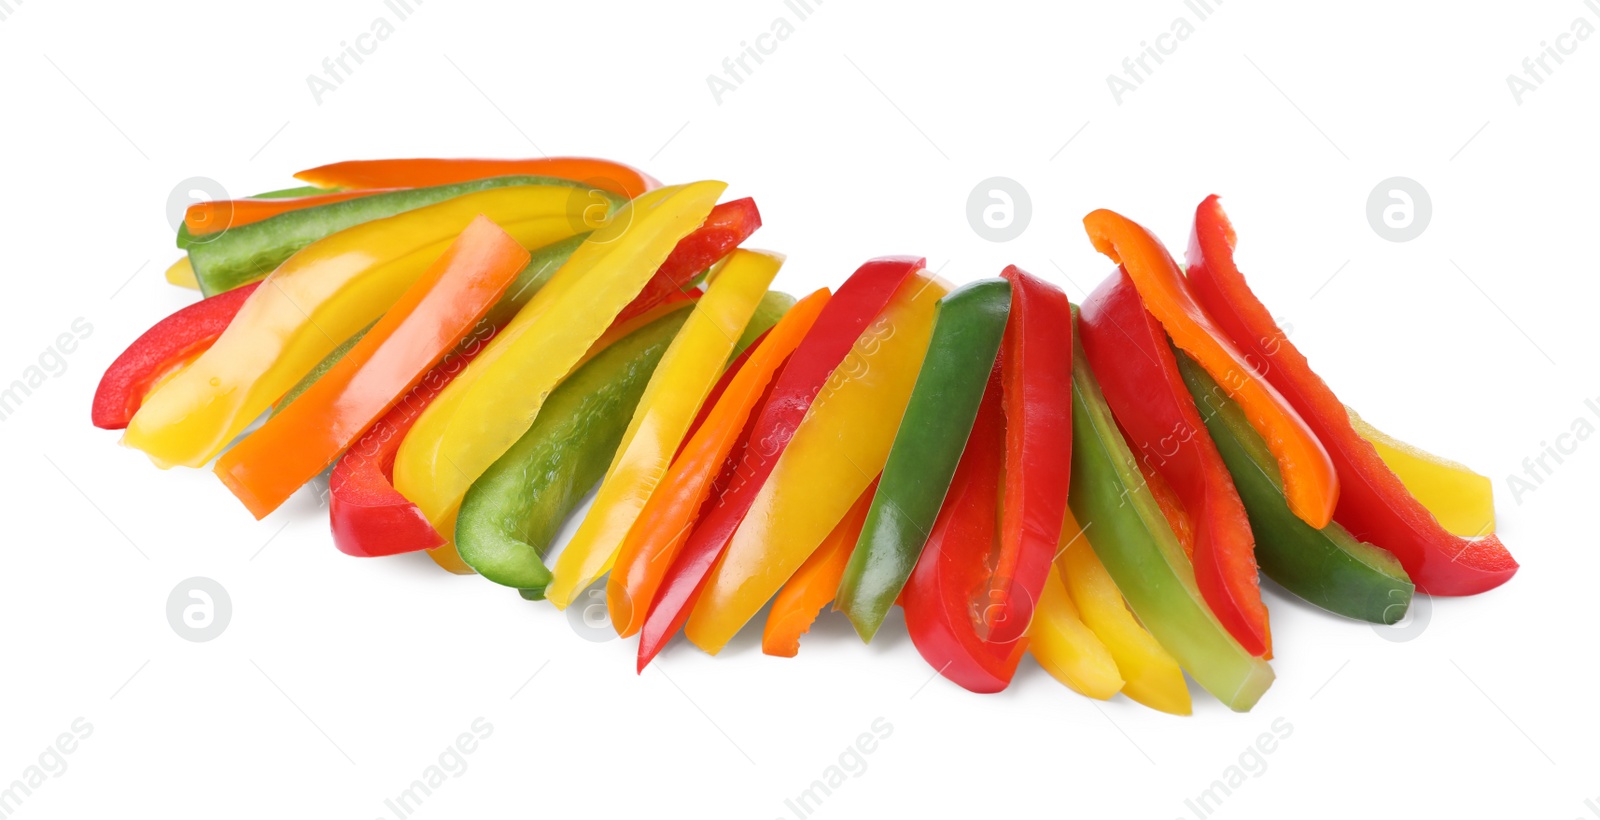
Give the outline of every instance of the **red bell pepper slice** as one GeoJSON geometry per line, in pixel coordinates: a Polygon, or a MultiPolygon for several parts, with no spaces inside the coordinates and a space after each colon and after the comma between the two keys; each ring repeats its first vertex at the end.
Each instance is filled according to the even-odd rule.
{"type": "Polygon", "coordinates": [[[658,181],[630,166],[602,159],[575,157],[544,157],[535,159],[401,159],[355,160],[334,163],[298,172],[295,178],[320,187],[358,188],[419,187],[449,184],[500,176],[524,175],[553,177],[584,182],[594,187],[631,199],[660,186],[658,181]]]}
{"type": "Polygon", "coordinates": [[[1394,553],[1419,590],[1440,597],[1476,594],[1501,585],[1511,578],[1520,566],[1493,532],[1478,538],[1462,538],[1447,532],[1386,466],[1371,445],[1353,429],[1346,408],[1277,325],[1267,309],[1252,292],[1234,262],[1235,232],[1214,194],[1199,205],[1187,257],[1188,275],[1195,295],[1237,345],[1259,359],[1272,385],[1288,400],[1325,445],[1335,465],[1342,488],[1333,518],[1355,537],[1394,553]]]}
{"type": "Polygon", "coordinates": [[[1017,641],[1026,631],[1048,575],[1066,513],[1072,443],[1071,416],[1072,317],[1070,304],[1063,291],[1011,265],[1001,275],[1012,283],[1012,303],[999,358],[1006,433],[1004,497],[1001,514],[1001,536],[986,600],[980,602],[978,633],[991,642],[1007,644],[1017,641]]]}
{"type": "Polygon", "coordinates": [[[679,241],[672,252],[635,298],[634,302],[649,305],[659,304],[667,295],[686,289],[695,278],[713,264],[731,253],[761,226],[761,217],[753,199],[748,197],[717,204],[697,229],[679,241]]]}
{"type": "Polygon", "coordinates": [[[944,677],[971,691],[981,693],[999,692],[1008,686],[1026,649],[1026,638],[1007,643],[985,640],[977,631],[972,590],[984,588],[990,582],[989,557],[1002,536],[996,527],[1001,515],[1000,494],[1007,450],[1001,367],[997,364],[931,534],[900,597],[909,634],[920,655],[944,677]]]}
{"type": "Polygon", "coordinates": [[[92,421],[97,428],[112,430],[124,429],[140,407],[149,391],[164,378],[209,348],[227,327],[260,282],[256,282],[188,305],[161,320],[140,336],[114,360],[102,376],[93,399],[92,421]]]}
{"type": "Polygon", "coordinates": [[[727,489],[713,496],[716,506],[706,511],[677,555],[651,604],[639,637],[638,669],[642,670],[685,623],[704,584],[816,396],[858,338],[887,305],[897,290],[914,272],[925,267],[925,259],[912,257],[882,257],[863,264],[828,302],[770,387],[770,394],[758,414],[753,414],[746,447],[732,464],[733,472],[727,489]]]}
{"type": "Polygon", "coordinates": [[[1183,380],[1164,330],[1145,308],[1131,279],[1120,268],[1099,286],[1082,305],[1079,316],[1082,349],[1125,436],[1144,468],[1147,464],[1175,493],[1193,531],[1192,559],[1199,589],[1214,615],[1252,656],[1270,653],[1268,612],[1261,600],[1253,536],[1242,501],[1183,380]]]}

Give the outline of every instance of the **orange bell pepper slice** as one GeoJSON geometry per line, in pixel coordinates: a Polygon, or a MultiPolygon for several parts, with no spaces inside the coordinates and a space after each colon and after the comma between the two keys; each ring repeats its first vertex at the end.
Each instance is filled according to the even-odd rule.
{"type": "Polygon", "coordinates": [[[876,478],[858,498],[855,504],[788,581],[776,596],[767,618],[763,634],[762,647],[764,654],[792,658],[798,653],[800,637],[810,631],[821,609],[834,599],[854,548],[865,524],[878,483],[876,478]]]}
{"type": "Polygon", "coordinates": [[[1175,261],[1158,239],[1144,227],[1110,210],[1098,209],[1084,218],[1084,225],[1095,248],[1123,267],[1133,282],[1146,308],[1161,324],[1176,346],[1196,360],[1243,409],[1252,427],[1262,436],[1280,467],[1290,509],[1308,524],[1319,529],[1330,523],[1339,496],[1339,480],[1329,454],[1299,414],[1240,351],[1197,301],[1175,261]]]}
{"type": "Polygon", "coordinates": [[[329,465],[420,380],[427,371],[472,332],[474,326],[528,263],[530,254],[520,243],[485,216],[476,217],[437,261],[396,302],[350,352],[297,399],[218,459],[214,471],[257,519],[263,518],[329,465]]]}
{"type": "Polygon", "coordinates": [[[401,189],[395,188],[339,191],[298,197],[247,198],[199,202],[190,206],[185,212],[184,223],[193,235],[202,236],[258,222],[285,213],[316,206],[326,205],[401,189]]]}
{"type": "Polygon", "coordinates": [[[315,186],[347,188],[422,187],[455,183],[500,176],[527,175],[586,181],[594,187],[631,199],[661,186],[657,180],[630,166],[602,159],[575,157],[544,157],[533,159],[441,159],[435,158],[360,160],[343,161],[305,170],[295,174],[296,178],[315,186]]]}
{"type": "Polygon", "coordinates": [[[745,426],[746,419],[757,406],[769,381],[805,336],[832,295],[825,287],[800,300],[767,334],[727,386],[702,424],[681,450],[644,507],[622,543],[607,582],[607,608],[618,634],[626,638],[642,628],[651,601],[690,531],[716,479],[745,426]]]}

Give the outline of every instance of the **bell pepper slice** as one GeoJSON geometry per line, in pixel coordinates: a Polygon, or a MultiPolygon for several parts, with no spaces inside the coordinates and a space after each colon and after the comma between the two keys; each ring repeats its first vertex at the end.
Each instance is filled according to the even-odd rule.
{"type": "Polygon", "coordinates": [[[632,167],[608,160],[578,157],[542,157],[534,159],[492,159],[448,158],[353,160],[333,163],[298,172],[295,178],[323,188],[337,187],[348,188],[411,187],[453,184],[486,178],[513,175],[545,176],[579,181],[630,200],[661,186],[657,180],[632,167]]]}
{"type": "Polygon", "coordinates": [[[1084,623],[1101,641],[1110,653],[1124,682],[1121,692],[1130,699],[1167,714],[1187,715],[1192,713],[1191,697],[1181,667],[1131,613],[1121,592],[1097,556],[1087,530],[1080,525],[1068,510],[1061,537],[1062,545],[1055,562],[1061,578],[1084,623]]]}
{"type": "Polygon", "coordinates": [[[1098,700],[1109,700],[1125,687],[1116,662],[1106,645],[1084,623],[1057,570],[1052,566],[1041,591],[1028,632],[1027,650],[1045,671],[1058,681],[1079,694],[1098,700]]]}
{"type": "Polygon", "coordinates": [[[94,396],[91,415],[94,425],[102,429],[117,430],[125,428],[153,388],[210,347],[230,324],[255,287],[251,286],[203,300],[178,310],[154,325],[142,334],[112,362],[101,378],[94,396]]]}
{"type": "MultiPolygon", "coordinates": [[[[208,241],[192,241],[187,249],[192,266],[203,294],[213,295],[262,278],[312,243],[361,225],[475,194],[502,189],[513,199],[531,190],[558,191],[564,196],[561,213],[567,215],[571,224],[564,236],[596,228],[620,203],[602,192],[565,179],[525,177],[502,177],[452,185],[392,191],[335,203],[302,208],[215,235],[208,241]],[[590,196],[605,199],[607,208],[595,208],[590,196]]],[[[509,229],[507,221],[484,212],[509,229]]]]}
{"type": "Polygon", "coordinates": [[[453,535],[461,560],[488,580],[523,590],[524,597],[536,600],[547,594],[552,574],[542,560],[566,518],[607,470],[625,437],[636,407],[692,312],[681,307],[603,349],[554,389],[530,428],[466,491],[453,535]]]}
{"type": "Polygon", "coordinates": [[[689,640],[709,653],[716,654],[762,608],[822,542],[865,489],[883,470],[924,356],[933,327],[937,303],[949,289],[935,277],[918,274],[904,282],[878,319],[855,341],[851,353],[831,375],[761,487],[696,600],[684,630],[689,640]]]}
{"type": "Polygon", "coordinates": [[[1254,427],[1267,442],[1278,461],[1292,510],[1313,527],[1324,527],[1332,517],[1340,492],[1340,480],[1326,449],[1301,416],[1255,366],[1201,305],[1166,248],[1144,227],[1112,211],[1101,209],[1088,214],[1083,221],[1094,246],[1127,271],[1144,303],[1178,348],[1192,356],[1228,390],[1231,398],[1240,403],[1254,427]]]}
{"type": "Polygon", "coordinates": [[[728,360],[739,336],[784,261],[779,255],[735,249],[656,368],[587,515],[558,558],[546,598],[559,609],[565,609],[579,593],[612,568],[619,548],[670,464],[672,456],[728,360]]]}
{"type": "Polygon", "coordinates": [[[302,196],[212,200],[195,203],[186,209],[183,223],[188,230],[190,242],[205,242],[209,235],[259,222],[278,215],[311,207],[336,203],[404,189],[394,188],[334,191],[302,196]]]}
{"type": "Polygon", "coordinates": [[[1202,368],[1180,353],[1178,367],[1233,478],[1257,537],[1257,554],[1263,572],[1286,590],[1326,610],[1359,620],[1388,624],[1398,622],[1407,611],[1415,588],[1397,559],[1384,550],[1358,540],[1336,522],[1314,530],[1289,511],[1275,462],[1240,410],[1202,368]]]}
{"type": "Polygon", "coordinates": [[[763,630],[762,647],[764,654],[782,657],[794,657],[798,653],[800,638],[810,630],[822,608],[833,600],[867,520],[878,482],[874,481],[864,490],[855,503],[814,552],[801,565],[774,598],[763,630]]]}
{"type": "Polygon", "coordinates": [[[164,277],[169,284],[193,290],[199,290],[199,285],[188,256],[185,255],[173,263],[165,272],[164,277]]]}
{"type": "Polygon", "coordinates": [[[607,584],[607,606],[614,626],[624,638],[638,632],[664,578],[693,527],[717,479],[748,424],[759,418],[755,413],[785,362],[806,337],[831,297],[828,289],[821,289],[800,300],[753,349],[747,361],[728,371],[733,374],[705,417],[680,450],[624,540],[607,584]]]}
{"type": "MultiPolygon", "coordinates": [[[[442,534],[453,534],[455,514],[468,487],[528,430],[544,399],[665,260],[679,240],[694,230],[711,210],[726,184],[708,181],[657,189],[624,206],[613,220],[593,234],[516,315],[479,357],[426,409],[401,444],[395,465],[395,488],[418,505],[442,534]]],[[[428,553],[449,570],[466,570],[448,543],[428,553]]]]}
{"type": "Polygon", "coordinates": [[[572,199],[569,187],[529,186],[480,192],[357,226],[309,246],[275,271],[249,298],[214,345],[171,381],[150,396],[129,424],[123,442],[146,452],[157,465],[202,466],[344,339],[374,321],[407,290],[475,217],[488,216],[525,246],[543,246],[573,233],[582,225],[571,212],[572,199]]]}
{"type": "Polygon", "coordinates": [[[746,447],[738,454],[729,490],[718,495],[715,507],[705,512],[676,555],[649,607],[640,635],[637,666],[641,671],[687,620],[703,585],[812,404],[838,366],[851,354],[858,340],[913,274],[925,266],[924,259],[909,257],[881,257],[862,265],[830,299],[773,383],[759,413],[752,417],[746,447]]]}
{"type": "Polygon", "coordinates": [[[1075,520],[1093,522],[1093,547],[1141,623],[1201,686],[1234,711],[1248,711],[1268,688],[1274,676],[1269,665],[1240,646],[1211,612],[1197,586],[1193,569],[1140,478],[1134,456],[1122,436],[1085,357],[1076,357],[1073,369],[1073,422],[1072,481],[1069,501],[1075,520]]]}
{"type": "Polygon", "coordinates": [[[341,456],[330,475],[330,524],[335,545],[343,553],[359,557],[377,557],[435,548],[446,543],[418,507],[395,490],[392,484],[393,464],[401,441],[423,411],[456,376],[482,351],[497,329],[480,325],[479,332],[445,357],[381,419],[373,425],[341,456]]]}
{"type": "MultiPolygon", "coordinates": [[[[254,200],[291,199],[330,194],[342,193],[341,189],[326,189],[313,186],[300,186],[255,194],[248,198],[254,200]]],[[[192,233],[186,220],[179,223],[175,243],[179,249],[187,250],[191,245],[207,240],[192,233]]]]}
{"type": "MultiPolygon", "coordinates": [[[[1188,256],[1189,274],[1196,297],[1212,312],[1224,333],[1261,362],[1268,378],[1327,446],[1343,488],[1334,518],[1357,538],[1380,547],[1396,555],[1419,590],[1443,596],[1476,594],[1501,585],[1514,575],[1519,565],[1493,533],[1477,538],[1462,538],[1448,532],[1411,493],[1353,427],[1345,407],[1273,321],[1270,314],[1249,288],[1233,259],[1236,235],[1214,194],[1198,207],[1188,256]]],[[[1283,474],[1293,502],[1293,480],[1286,469],[1283,474]]]]}
{"type": "Polygon", "coordinates": [[[257,519],[263,518],[334,461],[358,437],[421,379],[427,370],[464,339],[529,261],[529,252],[486,217],[479,216],[329,372],[292,405],[220,456],[213,471],[257,519]]]}
{"type": "Polygon", "coordinates": [[[1353,430],[1372,445],[1383,462],[1401,481],[1409,493],[1431,513],[1448,532],[1463,537],[1475,537],[1495,530],[1495,521],[1491,481],[1462,464],[1424,451],[1413,445],[1395,438],[1370,425],[1353,410],[1347,407],[1353,430]]]}
{"type": "Polygon", "coordinates": [[[1267,608],[1261,601],[1254,541],[1249,521],[1228,469],[1206,429],[1161,326],[1145,308],[1130,277],[1119,269],[1098,286],[1081,307],[1079,326],[1084,353],[1110,408],[1141,463],[1152,468],[1175,493],[1193,531],[1192,559],[1197,583],[1211,610],[1239,643],[1254,655],[1269,656],[1271,643],[1267,608]]]}
{"type": "Polygon", "coordinates": [[[1001,354],[1002,403],[1006,420],[1006,463],[1000,539],[985,599],[978,609],[980,635],[993,642],[1008,643],[1020,638],[1027,630],[1035,602],[1048,575],[1066,511],[1072,446],[1071,365],[1075,346],[1071,305],[1063,291],[1011,265],[1001,275],[1012,284],[1012,303],[1001,354]]]}
{"type": "Polygon", "coordinates": [[[990,576],[988,561],[1000,537],[1000,504],[1005,463],[1005,423],[999,368],[994,370],[945,500],[917,564],[901,596],[908,632],[921,657],[941,675],[971,692],[992,693],[1007,688],[1028,645],[1026,638],[1006,644],[987,641],[978,634],[974,590],[985,588],[990,576]]]}
{"type": "Polygon", "coordinates": [[[939,301],[929,342],[858,542],[837,590],[835,608],[845,613],[863,640],[870,642],[913,571],[947,492],[998,355],[1012,302],[1011,283],[992,277],[957,288],[939,301]]]}

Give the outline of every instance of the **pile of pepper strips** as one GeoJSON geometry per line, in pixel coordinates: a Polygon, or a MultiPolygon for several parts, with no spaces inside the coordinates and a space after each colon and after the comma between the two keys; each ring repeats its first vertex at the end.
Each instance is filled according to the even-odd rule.
{"type": "Polygon", "coordinates": [[[167,275],[206,297],[154,325],[109,367],[94,398],[93,421],[164,467],[208,465],[258,519],[331,466],[329,513],[336,547],[357,557],[425,550],[440,564],[567,607],[603,576],[608,612],[620,635],[637,635],[641,670],[677,632],[714,654],[771,599],[762,648],[788,657],[830,600],[869,641],[898,602],[917,650],[945,677],[978,693],[1005,689],[1026,651],[1070,688],[1101,700],[1118,693],[1171,714],[1191,711],[1183,671],[1234,710],[1250,709],[1270,684],[1271,633],[1257,570],[1311,603],[1356,620],[1396,623],[1414,594],[1469,595],[1503,584],[1518,566],[1495,536],[1489,481],[1365,426],[1311,369],[1234,267],[1235,234],[1214,195],[1198,206],[1184,270],[1144,227],[1104,209],[1083,220],[1093,245],[1119,266],[1078,308],[1056,286],[1016,268],[954,289],[911,256],[871,259],[840,285],[796,299],[769,289],[784,257],[740,247],[761,223],[751,199],[716,203],[726,186],[715,181],[665,187],[634,169],[601,159],[389,160],[340,162],[295,175],[313,186],[191,206],[177,240],[187,254],[167,275]],[[563,522],[597,484],[595,501],[551,568],[543,562],[563,522]]]}

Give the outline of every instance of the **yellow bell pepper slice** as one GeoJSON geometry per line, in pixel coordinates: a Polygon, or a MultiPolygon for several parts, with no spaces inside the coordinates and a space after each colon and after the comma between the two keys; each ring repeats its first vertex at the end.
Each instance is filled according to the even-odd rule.
{"type": "Polygon", "coordinates": [[[1069,509],[1064,521],[1061,539],[1063,546],[1056,559],[1056,567],[1070,597],[1080,612],[1084,623],[1099,638],[1115,660],[1124,682],[1122,691],[1128,698],[1158,711],[1176,715],[1192,714],[1190,694],[1181,668],[1175,660],[1138,621],[1128,608],[1121,592],[1093,550],[1087,531],[1079,526],[1069,509]]]}
{"type": "Polygon", "coordinates": [[[194,290],[199,290],[199,285],[191,263],[189,257],[185,255],[171,265],[165,272],[165,279],[169,284],[194,290]]]}
{"type": "Polygon", "coordinates": [[[1399,479],[1406,488],[1438,521],[1441,526],[1453,535],[1470,538],[1483,536],[1496,530],[1491,480],[1461,464],[1427,452],[1376,429],[1347,407],[1352,425],[1356,432],[1374,446],[1380,458],[1399,479]]]}
{"type": "Polygon", "coordinates": [[[1059,570],[1052,566],[1028,630],[1028,651],[1050,675],[1074,691],[1097,700],[1108,700],[1125,686],[1116,662],[1105,644],[1083,622],[1060,577],[1059,570]]]}
{"type": "Polygon", "coordinates": [[[727,185],[721,182],[706,181],[648,191],[619,210],[607,225],[594,232],[473,361],[429,405],[400,444],[394,468],[394,488],[417,505],[448,543],[428,553],[444,568],[463,574],[472,572],[457,555],[453,543],[455,516],[468,487],[530,427],[547,396],[659,267],[679,241],[702,223],[727,185]]]}
{"type": "Polygon", "coordinates": [[[732,354],[733,349],[784,260],[781,255],[736,249],[727,259],[660,360],[649,381],[593,503],[578,530],[559,555],[545,597],[559,609],[565,609],[578,593],[611,569],[623,541],[670,464],[678,446],[732,354]]]}
{"type": "Polygon", "coordinates": [[[821,389],[730,541],[726,552],[709,576],[684,629],[689,641],[714,655],[761,609],[826,537],[883,468],[931,335],[937,301],[950,290],[947,284],[923,270],[906,279],[882,313],[854,343],[850,352],[821,389]]]}
{"type": "Polygon", "coordinates": [[[159,466],[201,467],[339,344],[376,320],[416,281],[477,215],[487,215],[526,247],[538,248],[592,227],[584,224],[583,199],[569,186],[521,186],[483,191],[356,226],[308,245],[271,273],[248,299],[216,343],[174,379],[150,395],[127,427],[123,442],[144,452],[159,466]]]}

